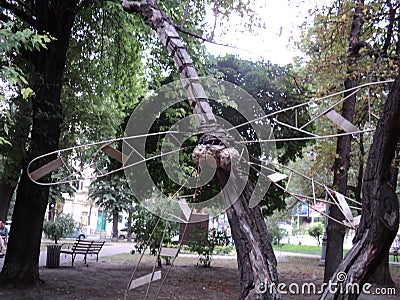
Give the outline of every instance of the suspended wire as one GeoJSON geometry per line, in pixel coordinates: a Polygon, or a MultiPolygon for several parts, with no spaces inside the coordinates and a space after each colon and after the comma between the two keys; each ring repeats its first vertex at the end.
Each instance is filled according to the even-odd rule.
{"type": "Polygon", "coordinates": [[[364,87],[373,85],[377,85],[381,84],[390,83],[394,82],[394,78],[390,80],[371,82],[367,83],[357,86],[338,92],[319,98],[303,103],[293,106],[286,108],[280,110],[254,119],[246,122],[244,122],[236,126],[227,129],[228,132],[246,125],[268,118],[281,113],[293,110],[324,100],[344,93],[350,91],[364,87]]]}
{"type": "MultiPolygon", "coordinates": [[[[310,207],[310,204],[299,197],[295,194],[289,191],[284,187],[276,182],[275,182],[271,180],[273,184],[282,190],[296,199],[300,202],[310,207]]],[[[328,214],[324,213],[326,212],[319,211],[311,207],[311,209],[312,209],[324,216],[332,220],[333,221],[343,225],[347,227],[349,227],[349,225],[332,217],[328,214]]],[[[260,175],[270,180],[265,174],[261,173],[260,174],[260,175]]],[[[250,167],[257,171],[258,171],[254,166],[250,165],[250,167]]]]}

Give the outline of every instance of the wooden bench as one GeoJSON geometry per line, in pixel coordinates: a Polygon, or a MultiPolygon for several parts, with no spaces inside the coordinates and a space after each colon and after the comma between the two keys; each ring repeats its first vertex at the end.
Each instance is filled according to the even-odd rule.
{"type": "MultiPolygon", "coordinates": [[[[71,248],[67,249],[61,249],[60,253],[64,253],[66,255],[71,255],[72,259],[72,267],[73,265],[77,254],[84,255],[84,263],[86,264],[87,255],[96,255],[96,260],[98,263],[98,256],[105,242],[106,241],[85,240],[79,239],[74,242],[74,243],[71,248]]],[[[63,244],[62,247],[65,245],[67,244],[63,244]]]]}

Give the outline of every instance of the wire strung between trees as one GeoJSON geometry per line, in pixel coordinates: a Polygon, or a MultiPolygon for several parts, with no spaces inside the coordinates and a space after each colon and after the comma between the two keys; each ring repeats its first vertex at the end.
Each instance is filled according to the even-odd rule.
{"type": "Polygon", "coordinates": [[[236,126],[227,129],[228,132],[249,124],[269,118],[270,118],[281,113],[288,112],[286,111],[296,110],[299,108],[328,99],[342,94],[351,91],[363,88],[363,87],[382,84],[395,82],[394,81],[394,79],[390,79],[390,80],[371,82],[360,85],[344,90],[335,93],[319,98],[314,99],[307,102],[296,105],[276,111],[271,113],[254,119],[249,121],[244,122],[236,126]]]}
{"type": "MultiPolygon", "coordinates": [[[[298,200],[300,202],[310,207],[310,204],[299,197],[298,196],[298,195],[291,192],[281,185],[279,183],[272,181],[273,184],[282,190],[286,193],[298,200]]],[[[349,224],[347,224],[334,218],[327,214],[321,211],[318,211],[312,207],[310,208],[335,222],[343,225],[347,227],[349,227],[349,224]]],[[[260,173],[262,176],[270,180],[266,174],[260,173]]],[[[254,167],[254,165],[250,165],[251,168],[257,171],[258,171],[257,168],[254,167]]],[[[354,226],[351,226],[351,228],[354,228],[354,226]]]]}

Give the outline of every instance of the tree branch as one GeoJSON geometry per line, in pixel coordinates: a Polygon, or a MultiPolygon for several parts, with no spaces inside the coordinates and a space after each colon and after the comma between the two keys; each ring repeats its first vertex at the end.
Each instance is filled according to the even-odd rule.
{"type": "Polygon", "coordinates": [[[189,8],[190,0],[187,0],[185,5],[184,12],[182,19],[181,27],[183,28],[185,24],[187,19],[188,13],[189,8]]]}
{"type": "Polygon", "coordinates": [[[227,44],[220,43],[213,41],[208,38],[206,38],[191,31],[187,30],[183,28],[179,25],[173,24],[176,29],[177,30],[185,34],[196,38],[204,42],[206,42],[220,46],[222,46],[240,50],[248,52],[250,52],[250,51],[240,48],[227,44]]]}
{"type": "Polygon", "coordinates": [[[12,4],[8,2],[5,0],[0,0],[0,7],[2,7],[7,10],[8,10],[21,20],[27,23],[33,27],[34,27],[35,23],[33,18],[22,10],[18,8],[15,4],[12,4]]]}

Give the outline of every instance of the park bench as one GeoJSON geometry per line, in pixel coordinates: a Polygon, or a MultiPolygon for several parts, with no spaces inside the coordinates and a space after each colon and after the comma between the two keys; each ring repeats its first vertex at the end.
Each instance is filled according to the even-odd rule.
{"type": "Polygon", "coordinates": [[[67,244],[62,245],[60,253],[64,253],[66,255],[71,255],[72,259],[72,267],[73,265],[77,254],[85,256],[84,257],[84,263],[86,264],[87,255],[96,255],[96,260],[98,263],[98,256],[105,242],[106,241],[85,240],[79,239],[74,242],[74,243],[71,248],[63,249],[62,247],[67,244]]]}

